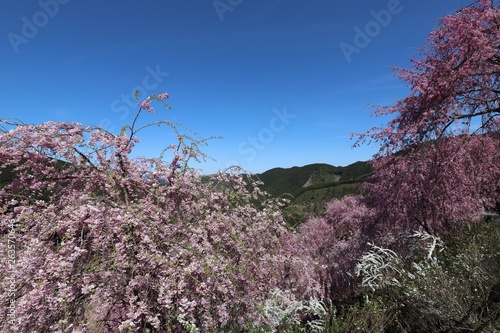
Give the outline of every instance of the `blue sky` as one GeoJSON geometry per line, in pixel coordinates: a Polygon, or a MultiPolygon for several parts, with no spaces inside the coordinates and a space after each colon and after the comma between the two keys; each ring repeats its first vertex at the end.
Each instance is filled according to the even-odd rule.
{"type": "MultiPolygon", "coordinates": [[[[46,121],[75,121],[90,125],[99,125],[116,132],[124,125],[132,122],[137,109],[131,105],[133,91],[140,88],[142,98],[154,93],[169,92],[171,111],[158,107],[155,115],[143,114],[142,123],[166,119],[183,123],[203,137],[220,136],[224,138],[210,141],[203,151],[218,161],[191,165],[208,174],[236,163],[256,174],[274,167],[289,167],[317,163],[344,165],[371,158],[377,146],[351,148],[350,132],[365,132],[372,126],[384,124],[388,119],[370,117],[370,105],[392,104],[407,93],[407,88],[393,76],[392,66],[408,67],[410,58],[415,57],[439,18],[469,3],[461,1],[399,0],[372,1],[283,0],[135,1],[58,0],[12,1],[2,2],[0,13],[0,88],[0,118],[17,118],[26,123],[40,123],[46,121]]],[[[143,133],[135,154],[154,157],[176,139],[166,128],[143,133]]]]}

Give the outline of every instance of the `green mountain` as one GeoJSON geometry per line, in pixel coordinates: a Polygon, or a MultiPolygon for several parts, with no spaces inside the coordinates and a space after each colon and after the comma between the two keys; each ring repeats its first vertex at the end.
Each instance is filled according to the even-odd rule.
{"type": "Polygon", "coordinates": [[[288,221],[291,225],[296,225],[303,222],[312,216],[318,216],[323,214],[326,203],[336,198],[338,199],[346,195],[358,193],[358,185],[367,179],[372,171],[371,165],[367,162],[360,161],[347,166],[334,166],[327,164],[311,164],[300,167],[284,168],[274,168],[256,175],[263,183],[260,188],[275,197],[285,197],[291,200],[289,205],[285,210],[285,214],[288,221]]]}
{"type": "Polygon", "coordinates": [[[290,194],[296,198],[308,192],[331,187],[335,187],[347,184],[357,184],[367,179],[372,170],[368,162],[357,162],[344,167],[334,166],[327,164],[312,164],[300,167],[284,168],[274,168],[256,175],[264,184],[260,187],[273,196],[277,197],[286,194],[290,194]]]}

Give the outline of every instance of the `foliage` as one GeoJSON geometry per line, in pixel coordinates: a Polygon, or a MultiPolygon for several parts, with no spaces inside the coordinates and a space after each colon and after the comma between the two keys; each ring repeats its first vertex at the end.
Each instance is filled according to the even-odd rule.
{"type": "MultiPolygon", "coordinates": [[[[77,123],[59,123],[49,122],[39,125],[14,124],[0,135],[0,172],[11,169],[16,176],[0,190],[1,209],[0,234],[5,237],[12,223],[16,230],[15,297],[17,309],[15,325],[8,327],[15,332],[43,332],[68,331],[79,332],[142,331],[161,332],[192,331],[217,331],[223,327],[244,326],[250,320],[257,323],[264,320],[258,311],[271,288],[279,286],[285,279],[280,275],[281,237],[287,234],[277,203],[266,196],[253,181],[250,185],[236,168],[215,174],[209,182],[203,181],[201,175],[187,166],[189,159],[203,157],[198,150],[204,140],[196,140],[196,136],[182,134],[174,123],[162,122],[178,133],[179,143],[168,148],[172,155],[171,163],[158,159],[134,158],[130,155],[137,140],[136,118],[133,124],[115,135],[98,128],[85,127],[77,123]],[[251,204],[257,200],[262,204],[260,209],[251,204]],[[59,160],[66,163],[65,168],[58,168],[59,160]]],[[[10,282],[7,270],[0,272],[0,304],[7,304],[10,300],[7,286],[10,282]]],[[[139,115],[143,109],[152,111],[150,103],[156,99],[162,101],[169,96],[163,93],[139,103],[139,115]]],[[[6,331],[7,307],[2,306],[0,313],[6,331]]],[[[0,250],[6,253],[7,242],[2,242],[0,250]]],[[[6,256],[1,259],[2,267],[7,267],[6,256]]]]}
{"type": "MultiPolygon", "coordinates": [[[[473,331],[496,332],[500,326],[500,220],[490,223],[479,223],[456,243],[440,244],[440,240],[427,234],[418,233],[413,236],[416,241],[423,242],[425,256],[412,258],[412,267],[406,268],[401,266],[396,270],[386,270],[379,279],[393,279],[397,283],[385,284],[378,284],[370,296],[376,302],[381,302],[389,309],[397,314],[391,326],[398,326],[400,332],[412,332],[417,331],[434,332],[438,331],[449,332],[473,331]]],[[[385,263],[395,262],[393,257],[385,263]]]]}
{"type": "Polygon", "coordinates": [[[392,229],[423,229],[430,233],[439,234],[461,231],[464,225],[480,219],[483,211],[493,209],[500,198],[500,141],[487,135],[473,135],[446,138],[405,151],[403,154],[386,156],[373,161],[376,172],[370,181],[363,185],[365,196],[370,205],[376,208],[378,221],[392,229]]]}
{"type": "Polygon", "coordinates": [[[288,243],[290,253],[314,266],[306,272],[314,271],[314,280],[318,282],[320,289],[320,295],[326,303],[330,303],[340,296],[349,293],[354,286],[353,280],[349,274],[353,269],[359,256],[363,253],[369,236],[365,227],[369,224],[372,217],[370,209],[365,206],[361,197],[347,196],[339,200],[335,200],[328,204],[325,216],[321,218],[312,218],[298,228],[298,232],[288,243]]]}
{"type": "Polygon", "coordinates": [[[271,290],[270,297],[265,301],[263,309],[264,315],[270,325],[266,332],[278,332],[293,331],[319,333],[324,331],[324,320],[327,314],[327,310],[324,304],[320,301],[314,298],[307,300],[297,300],[293,294],[277,289],[271,290]],[[304,317],[311,317],[305,320],[304,317]]]}
{"type": "Polygon", "coordinates": [[[370,137],[381,144],[381,149],[373,162],[374,176],[370,184],[365,188],[367,198],[378,211],[378,222],[392,228],[420,228],[434,234],[459,232],[464,224],[478,219],[482,211],[492,209],[500,199],[499,109],[500,77],[500,9],[487,0],[480,0],[474,4],[442,19],[438,28],[430,34],[427,45],[421,50],[422,59],[413,61],[413,69],[398,69],[398,77],[410,86],[410,94],[393,105],[380,107],[375,110],[375,115],[396,115],[385,128],[374,128],[367,133],[360,135],[360,142],[370,137]]]}
{"type": "Polygon", "coordinates": [[[364,304],[355,304],[346,306],[337,311],[337,310],[330,310],[331,313],[330,318],[325,324],[325,332],[331,333],[370,332],[375,332],[379,333],[386,332],[398,332],[398,330],[391,330],[394,324],[396,317],[396,309],[386,302],[378,300],[375,300],[364,304]]]}
{"type": "Polygon", "coordinates": [[[402,315],[410,330],[420,328],[431,327],[435,331],[481,330],[485,332],[496,332],[500,327],[500,220],[492,223],[481,223],[475,226],[456,244],[451,243],[436,255],[437,259],[418,270],[413,279],[408,279],[407,283],[399,290],[394,290],[392,296],[396,302],[401,301],[404,307],[402,315]]]}
{"type": "Polygon", "coordinates": [[[354,271],[357,276],[362,276],[361,286],[369,289],[374,290],[390,285],[399,285],[399,282],[396,276],[402,274],[397,266],[401,266],[401,262],[397,255],[392,251],[369,243],[372,249],[368,252],[362,255],[357,263],[354,271]]]}
{"type": "Polygon", "coordinates": [[[452,332],[497,332],[500,328],[500,219],[487,223],[478,223],[459,238],[445,243],[437,237],[426,233],[416,232],[408,236],[412,249],[404,255],[385,248],[374,246],[359,259],[358,272],[370,283],[366,284],[363,299],[354,304],[344,304],[330,308],[327,318],[324,322],[326,332],[452,332]]]}
{"type": "Polygon", "coordinates": [[[354,181],[364,181],[373,171],[370,163],[363,161],[359,161],[345,167],[340,177],[339,181],[343,182],[354,181]]]}
{"type": "Polygon", "coordinates": [[[381,153],[395,152],[420,142],[425,142],[447,136],[467,134],[481,130],[487,132],[494,132],[498,130],[500,79],[500,28],[498,24],[500,17],[500,9],[489,0],[479,0],[474,4],[441,19],[440,24],[429,36],[425,47],[421,49],[421,59],[412,59],[413,69],[405,69],[397,68],[399,78],[409,85],[411,89],[410,94],[392,106],[383,106],[376,109],[375,115],[383,115],[396,114],[395,118],[384,128],[375,128],[361,136],[361,140],[368,137],[374,138],[382,144],[381,153]]]}

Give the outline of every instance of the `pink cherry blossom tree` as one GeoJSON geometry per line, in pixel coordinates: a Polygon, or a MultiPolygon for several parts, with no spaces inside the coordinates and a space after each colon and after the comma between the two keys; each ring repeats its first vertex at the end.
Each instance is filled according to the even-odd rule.
{"type": "Polygon", "coordinates": [[[373,161],[375,173],[371,180],[363,186],[368,204],[376,209],[376,218],[380,223],[388,226],[393,231],[423,229],[430,234],[444,234],[457,231],[466,224],[480,220],[485,209],[492,209],[500,199],[498,190],[500,186],[499,151],[499,141],[487,136],[475,135],[443,138],[433,143],[406,150],[403,154],[379,158],[373,161]]]}
{"type": "Polygon", "coordinates": [[[421,50],[419,59],[412,59],[413,69],[396,68],[399,78],[410,86],[410,94],[391,106],[383,106],[375,109],[375,115],[396,115],[385,128],[373,128],[368,133],[361,135],[361,139],[373,138],[382,144],[381,154],[393,153],[411,145],[438,139],[442,137],[474,133],[498,131],[500,112],[500,9],[489,0],[480,0],[471,6],[463,8],[453,15],[448,15],[441,19],[440,24],[429,36],[426,44],[421,50]]]}
{"type": "MultiPolygon", "coordinates": [[[[299,260],[308,267],[296,273],[295,286],[305,286],[303,290],[314,285],[318,296],[328,304],[332,304],[348,294],[356,287],[350,274],[352,273],[358,259],[367,248],[367,244],[371,236],[371,226],[373,219],[373,212],[365,205],[364,200],[361,196],[347,196],[339,200],[334,200],[327,205],[325,215],[320,218],[310,218],[307,222],[300,226],[296,234],[286,243],[289,248],[288,252],[293,254],[295,260],[299,260]],[[310,280],[316,283],[311,285],[310,280]]],[[[293,268],[301,268],[298,264],[293,268]]]]}
{"type": "Polygon", "coordinates": [[[131,154],[138,138],[137,120],[142,110],[155,111],[150,104],[156,100],[164,102],[168,95],[160,94],[140,102],[138,117],[117,136],[100,128],[86,127],[80,124],[47,122],[40,125],[15,124],[4,120],[0,140],[0,179],[11,177],[0,186],[0,252],[7,253],[6,235],[15,229],[15,260],[8,263],[5,255],[0,258],[0,313],[2,331],[25,332],[174,332],[194,330],[214,331],[235,326],[244,327],[249,320],[254,323],[265,322],[259,311],[270,290],[283,284],[284,278],[281,274],[281,238],[288,233],[276,202],[259,190],[256,183],[234,168],[207,178],[187,165],[189,158],[203,158],[198,147],[204,142],[192,134],[182,134],[174,124],[167,122],[155,123],[151,125],[166,125],[178,133],[179,143],[169,146],[172,156],[170,163],[158,158],[132,158],[131,154]],[[8,317],[8,305],[15,303],[15,317],[8,317]]]}
{"type": "Polygon", "coordinates": [[[374,128],[360,136],[360,142],[371,140],[381,143],[381,149],[374,159],[375,175],[365,188],[373,206],[379,210],[378,221],[392,227],[423,228],[432,233],[440,233],[458,228],[465,222],[477,219],[482,210],[493,208],[500,199],[499,125],[500,119],[500,9],[489,0],[480,0],[471,5],[443,18],[438,26],[430,35],[419,59],[412,59],[413,69],[397,69],[398,75],[410,88],[409,94],[394,105],[378,107],[374,115],[395,115],[385,128],[374,128]]]}

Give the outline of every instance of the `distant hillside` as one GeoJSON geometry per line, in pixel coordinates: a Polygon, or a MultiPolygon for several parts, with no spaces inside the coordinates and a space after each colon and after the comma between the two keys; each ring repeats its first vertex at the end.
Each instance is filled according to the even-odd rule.
{"type": "Polygon", "coordinates": [[[348,166],[342,167],[325,164],[312,164],[300,167],[284,168],[274,168],[257,175],[264,184],[260,187],[264,190],[274,196],[279,196],[286,193],[296,196],[300,195],[308,191],[331,187],[339,186],[345,184],[353,184],[358,183],[366,179],[372,170],[368,162],[357,162],[348,166]]]}
{"type": "Polygon", "coordinates": [[[278,196],[287,193],[292,193],[306,186],[316,184],[322,184],[337,181],[340,177],[342,173],[341,168],[332,166],[327,164],[312,164],[301,167],[283,168],[274,168],[257,175],[264,184],[261,188],[274,196],[278,196]]]}
{"type": "Polygon", "coordinates": [[[289,206],[286,210],[288,220],[290,224],[295,225],[304,222],[308,217],[322,214],[326,203],[336,198],[340,198],[346,195],[358,193],[358,185],[367,179],[371,173],[372,169],[368,162],[362,162],[360,161],[344,167],[334,166],[327,164],[312,164],[300,167],[284,168],[274,168],[260,174],[255,175],[264,183],[260,188],[275,197],[285,196],[292,200],[289,206]]]}

